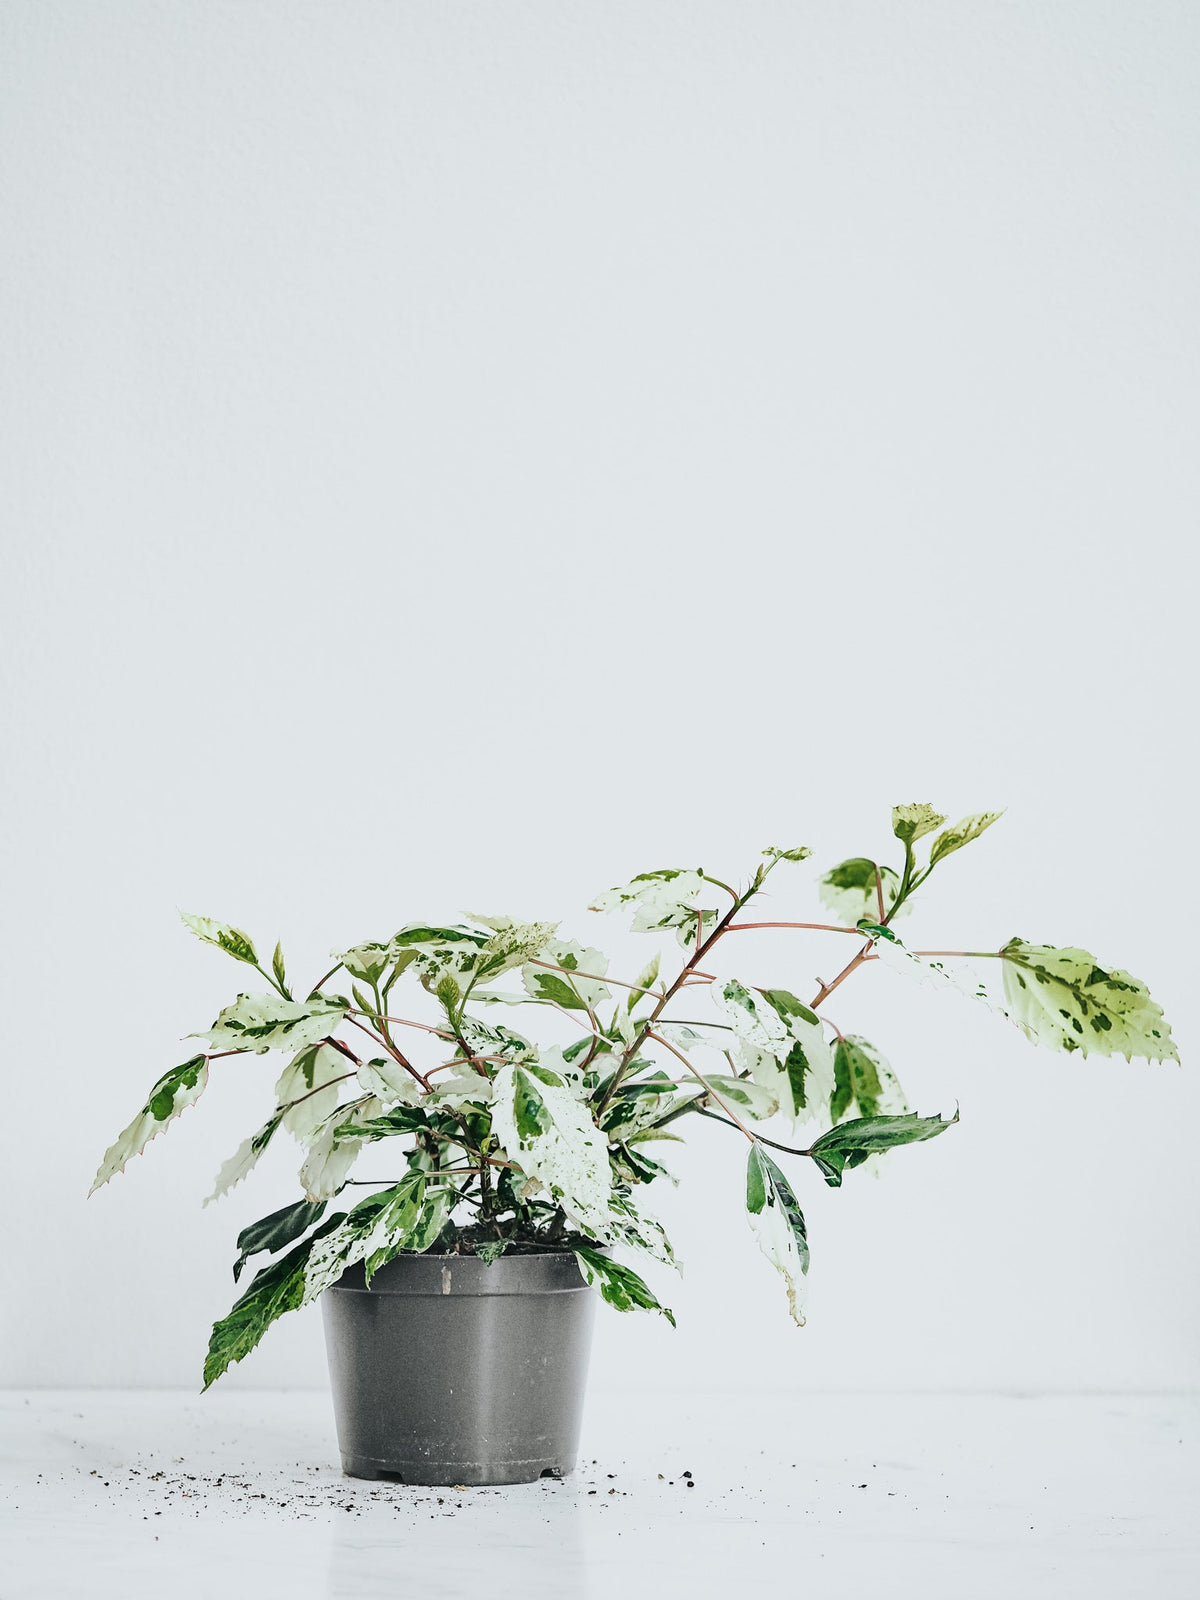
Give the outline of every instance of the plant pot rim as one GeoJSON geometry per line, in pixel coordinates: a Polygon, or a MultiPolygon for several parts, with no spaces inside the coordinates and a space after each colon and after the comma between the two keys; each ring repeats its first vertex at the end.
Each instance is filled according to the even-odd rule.
{"type": "Polygon", "coordinates": [[[376,1270],[368,1288],[362,1263],[348,1269],[329,1292],[377,1295],[448,1296],[506,1296],[590,1292],[576,1257],[571,1249],[505,1254],[489,1264],[477,1256],[448,1253],[402,1253],[376,1270]]]}

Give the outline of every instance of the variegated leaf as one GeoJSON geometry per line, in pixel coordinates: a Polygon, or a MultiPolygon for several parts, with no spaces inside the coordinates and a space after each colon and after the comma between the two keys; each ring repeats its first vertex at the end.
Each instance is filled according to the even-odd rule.
{"type": "Polygon", "coordinates": [[[97,1171],[89,1193],[93,1193],[124,1168],[130,1159],[139,1154],[187,1107],[195,1103],[207,1086],[209,1070],[207,1058],[203,1055],[192,1058],[162,1076],[154,1086],[143,1108],[107,1151],[97,1171]]]}
{"type": "Polygon", "coordinates": [[[401,1104],[406,1105],[417,1105],[422,1097],[421,1088],[410,1072],[393,1059],[376,1057],[361,1065],[356,1074],[360,1085],[366,1092],[375,1096],[385,1105],[401,1104]]]}
{"type": "Polygon", "coordinates": [[[193,1036],[206,1039],[215,1050],[236,1049],[265,1053],[271,1050],[298,1050],[317,1043],[335,1030],[345,1017],[346,1005],[340,997],[318,994],[303,1002],[288,1000],[274,993],[254,995],[241,994],[234,1004],[222,1010],[210,1031],[193,1036]]]}
{"type": "Polygon", "coordinates": [[[277,1101],[282,1113],[282,1127],[302,1144],[309,1143],[318,1129],[333,1112],[341,1096],[340,1082],[355,1072],[345,1055],[328,1044],[312,1044],[300,1051],[282,1072],[275,1087],[277,1101]]]}
{"type": "MultiPolygon", "coordinates": [[[[898,892],[900,881],[897,875],[890,867],[878,865],[868,858],[852,858],[838,864],[820,880],[818,891],[822,903],[845,925],[854,925],[864,918],[878,919],[880,915],[878,880],[881,884],[885,910],[891,906],[898,892]]],[[[899,914],[903,914],[909,909],[906,903],[899,914]]]]}
{"type": "Polygon", "coordinates": [[[373,1136],[365,1129],[358,1135],[353,1129],[356,1122],[365,1124],[381,1115],[383,1108],[376,1097],[367,1097],[353,1104],[337,1108],[314,1133],[298,1178],[306,1197],[312,1201],[332,1199],[342,1188],[363,1146],[373,1136]]]}
{"type": "Polygon", "coordinates": [[[697,901],[712,892],[699,870],[679,869],[661,869],[636,876],[629,884],[609,890],[597,897],[590,909],[601,913],[633,908],[632,932],[648,932],[673,929],[685,947],[695,942],[699,918],[704,915],[706,933],[715,921],[717,913],[711,909],[698,907],[697,901]]]}
{"type": "Polygon", "coordinates": [[[746,1186],[746,1202],[751,1226],[762,1252],[783,1277],[787,1286],[790,1314],[798,1325],[804,1325],[803,1306],[804,1279],[809,1267],[809,1252],[804,1219],[787,1178],[756,1141],[749,1152],[746,1186]]]}
{"type": "Polygon", "coordinates": [[[883,1054],[865,1038],[855,1035],[847,1035],[838,1039],[834,1050],[835,1084],[830,1113],[835,1124],[841,1122],[852,1107],[857,1106],[860,1116],[867,1118],[901,1115],[908,1112],[909,1108],[897,1077],[883,1054]]]}
{"type": "Polygon", "coordinates": [[[533,1061],[503,1066],[495,1077],[492,1107],[493,1130],[507,1155],[527,1174],[541,1182],[573,1221],[598,1238],[606,1237],[610,1226],[609,1205],[611,1182],[606,1141],[593,1122],[588,1105],[575,1095],[567,1081],[559,1074],[533,1061]]]}
{"type": "Polygon", "coordinates": [[[440,1074],[432,1080],[434,1088],[429,1100],[431,1104],[456,1110],[466,1106],[483,1108],[489,1105],[493,1099],[494,1089],[493,1082],[481,1074],[466,1061],[456,1063],[444,1074],[440,1074]]]}
{"type": "Polygon", "coordinates": [[[747,1116],[754,1120],[764,1120],[774,1115],[779,1109],[779,1100],[775,1094],[752,1080],[706,1073],[705,1081],[713,1092],[713,1098],[723,1102],[740,1116],[747,1116]]]}
{"type": "Polygon", "coordinates": [[[902,944],[891,930],[864,921],[861,925],[864,935],[875,938],[874,953],[883,964],[904,976],[936,989],[951,990],[977,1001],[1023,1030],[1031,1037],[1028,1027],[988,987],[974,971],[946,967],[941,960],[921,957],[902,944]]]}
{"type": "Polygon", "coordinates": [[[389,945],[377,942],[367,942],[341,952],[331,952],[334,959],[340,962],[353,979],[373,985],[381,982],[392,961],[392,953],[389,945]]]}
{"type": "Polygon", "coordinates": [[[944,831],[935,838],[930,848],[930,865],[933,865],[977,838],[1002,816],[1003,812],[986,812],[968,816],[944,831]]]}
{"type": "Polygon", "coordinates": [[[567,970],[552,971],[543,966],[527,965],[522,970],[522,979],[528,993],[536,998],[550,1001],[568,1010],[592,1010],[611,998],[611,992],[603,980],[608,968],[608,958],[598,949],[583,946],[575,941],[554,941],[546,946],[540,959],[567,970]]]}
{"type": "Polygon", "coordinates": [[[255,966],[259,965],[256,950],[250,937],[242,931],[227,924],[211,919],[181,912],[181,918],[187,927],[201,940],[223,950],[237,960],[255,966]]]}
{"type": "Polygon", "coordinates": [[[892,825],[894,835],[903,842],[911,844],[940,827],[948,820],[927,803],[915,803],[892,807],[892,825]]]}
{"type": "Polygon", "coordinates": [[[587,1284],[599,1287],[603,1301],[622,1312],[638,1309],[659,1312],[675,1327],[674,1314],[659,1302],[641,1278],[629,1268],[615,1261],[594,1246],[576,1243],[573,1248],[587,1284]]]}
{"type": "Polygon", "coordinates": [[[1012,939],[1002,950],[1005,994],[1019,1021],[1037,1042],[1062,1051],[1162,1061],[1179,1059],[1169,1025],[1145,985],[1124,970],[1103,968],[1089,952],[1075,947],[1059,948],[1012,939]]]}
{"type": "Polygon", "coordinates": [[[246,1177],[256,1164],[282,1121],[279,1110],[260,1128],[240,1145],[234,1155],[222,1165],[218,1172],[213,1191],[202,1203],[204,1207],[222,1197],[246,1177]]]}

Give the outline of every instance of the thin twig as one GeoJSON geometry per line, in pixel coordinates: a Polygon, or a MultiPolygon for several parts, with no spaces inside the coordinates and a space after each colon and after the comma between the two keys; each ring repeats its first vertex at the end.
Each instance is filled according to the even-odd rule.
{"type": "Polygon", "coordinates": [[[692,1075],[700,1081],[709,1096],[725,1111],[727,1115],[753,1144],[757,1136],[745,1126],[731,1109],[712,1088],[707,1081],[692,1064],[686,1055],[674,1047],[670,1042],[651,1030],[646,1037],[666,1047],[681,1061],[692,1075]]]}

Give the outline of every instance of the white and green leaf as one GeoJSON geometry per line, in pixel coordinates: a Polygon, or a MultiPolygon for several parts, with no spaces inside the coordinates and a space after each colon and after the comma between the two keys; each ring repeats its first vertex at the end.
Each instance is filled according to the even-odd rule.
{"type": "Polygon", "coordinates": [[[974,970],[945,966],[942,960],[922,957],[907,948],[890,929],[864,921],[861,926],[864,935],[875,939],[873,952],[884,965],[910,979],[939,990],[952,990],[978,1002],[1028,1032],[1023,1023],[974,970]]]}
{"type": "Polygon", "coordinates": [[[89,1193],[93,1193],[119,1172],[189,1106],[197,1101],[207,1085],[209,1070],[207,1058],[200,1054],[163,1074],[153,1087],[143,1108],[107,1150],[95,1176],[89,1193]]]}
{"type": "Polygon", "coordinates": [[[504,1065],[496,1075],[491,1110],[494,1132],[508,1157],[531,1177],[540,1181],[572,1220],[596,1237],[606,1237],[610,1226],[609,1207],[611,1181],[606,1138],[594,1125],[589,1106],[575,1094],[573,1086],[560,1074],[533,1061],[504,1065]]]}
{"type": "Polygon", "coordinates": [[[208,1041],[215,1050],[233,1049],[254,1051],[261,1054],[271,1050],[298,1050],[316,1044],[345,1020],[346,1004],[340,997],[317,994],[302,1002],[286,999],[274,993],[256,995],[240,994],[234,1004],[222,1010],[212,1028],[206,1033],[195,1035],[208,1041]]]}
{"type": "Polygon", "coordinates": [[[787,1288],[790,1315],[798,1325],[803,1325],[804,1280],[809,1264],[809,1251],[804,1218],[787,1178],[756,1141],[749,1152],[746,1183],[746,1203],[751,1227],[761,1251],[783,1277],[787,1288]]]}
{"type": "Polygon", "coordinates": [[[423,1096],[420,1086],[409,1071],[392,1058],[376,1057],[360,1065],[357,1071],[357,1080],[365,1092],[375,1096],[385,1105],[401,1104],[410,1106],[418,1104],[423,1096]]]}
{"type": "Polygon", "coordinates": [[[633,915],[631,930],[635,932],[674,930],[685,947],[695,942],[700,919],[704,917],[706,933],[715,922],[717,913],[710,908],[700,906],[699,902],[711,894],[711,885],[707,885],[701,871],[688,869],[661,869],[639,875],[626,884],[607,891],[596,898],[589,909],[606,913],[632,909],[633,915]]]}
{"type": "Polygon", "coordinates": [[[642,1279],[628,1267],[616,1262],[595,1246],[576,1242],[573,1249],[586,1282],[599,1288],[603,1301],[622,1312],[640,1309],[660,1313],[675,1327],[675,1319],[672,1312],[660,1303],[642,1279]]]}
{"type": "Polygon", "coordinates": [[[608,968],[608,958],[598,949],[583,946],[575,941],[553,941],[546,945],[539,959],[565,970],[552,972],[544,966],[526,965],[522,971],[522,979],[529,996],[552,1002],[568,1010],[594,1010],[603,1002],[611,999],[611,991],[603,980],[608,968]]]}
{"type": "Polygon", "coordinates": [[[712,1100],[722,1102],[740,1116],[747,1116],[753,1120],[765,1120],[776,1114],[780,1108],[779,1099],[772,1089],[764,1087],[752,1079],[705,1073],[705,1082],[712,1092],[712,1100]]]}
{"type": "Polygon", "coordinates": [[[855,1105],[861,1117],[895,1116],[907,1113],[909,1108],[898,1079],[886,1058],[871,1042],[859,1035],[846,1035],[837,1040],[834,1050],[835,1083],[830,1110],[832,1121],[839,1124],[855,1105]]]}
{"type": "Polygon", "coordinates": [[[1016,1017],[1038,1043],[1063,1051],[1159,1061],[1179,1059],[1169,1025],[1145,985],[1124,970],[1102,967],[1090,953],[1080,948],[1031,944],[1017,938],[1002,949],[1005,994],[1016,1017]]]}
{"type": "Polygon", "coordinates": [[[194,935],[204,942],[221,949],[238,961],[258,967],[258,957],[252,941],[247,934],[231,925],[208,918],[180,912],[181,919],[194,935]]]}
{"type": "Polygon", "coordinates": [[[930,863],[931,867],[947,856],[975,840],[1003,815],[1002,811],[973,814],[965,817],[951,827],[946,829],[934,839],[930,849],[930,863]]]}
{"type": "Polygon", "coordinates": [[[910,845],[943,825],[947,820],[946,816],[936,811],[934,806],[924,803],[893,806],[892,811],[892,826],[894,835],[903,842],[910,845]]]}
{"type": "Polygon", "coordinates": [[[831,1186],[840,1186],[844,1171],[867,1163],[871,1158],[898,1146],[925,1141],[940,1134],[958,1121],[957,1111],[953,1118],[923,1117],[913,1114],[866,1117],[843,1122],[826,1131],[811,1146],[808,1153],[831,1186]]]}
{"type": "Polygon", "coordinates": [[[213,1191],[202,1203],[204,1207],[222,1197],[245,1178],[257,1163],[280,1125],[282,1116],[278,1109],[267,1122],[241,1144],[232,1156],[219,1168],[213,1191]]]}
{"type": "Polygon", "coordinates": [[[381,1116],[383,1108],[377,1097],[369,1096],[358,1101],[335,1109],[314,1133],[299,1173],[299,1181],[306,1196],[310,1201],[331,1200],[342,1188],[364,1145],[375,1137],[368,1127],[359,1127],[381,1116]]]}
{"type": "Polygon", "coordinates": [[[310,1044],[300,1051],[284,1069],[275,1086],[276,1099],[282,1114],[282,1127],[303,1145],[310,1143],[319,1128],[333,1112],[341,1097],[340,1082],[353,1074],[354,1069],[344,1054],[327,1044],[310,1044]]]}
{"type": "MultiPolygon", "coordinates": [[[[893,904],[900,886],[899,876],[888,866],[881,866],[867,858],[851,858],[838,864],[819,880],[818,892],[822,903],[845,925],[855,925],[863,918],[878,919],[880,915],[878,882],[881,886],[885,909],[893,904]]],[[[907,903],[901,911],[908,909],[907,903]]]]}

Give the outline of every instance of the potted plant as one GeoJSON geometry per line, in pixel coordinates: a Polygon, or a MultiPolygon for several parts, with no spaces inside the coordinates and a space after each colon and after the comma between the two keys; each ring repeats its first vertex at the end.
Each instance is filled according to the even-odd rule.
{"type": "Polygon", "coordinates": [[[828,1185],[893,1148],[939,1136],[958,1119],[914,1113],[880,1049],[838,1023],[826,1003],[859,970],[878,960],[933,987],[955,989],[991,1006],[1034,1042],[1065,1051],[1173,1060],[1170,1030],[1142,982],[1080,950],[1012,940],[993,952],[911,950],[894,931],[916,892],[949,857],[989,829],[998,813],[971,815],[952,827],[929,805],[898,805],[891,815],[901,857],[895,868],[865,857],[840,862],[820,880],[820,895],[835,921],[757,921],[749,907],[774,872],[811,854],[807,848],[768,849],[742,888],[689,868],[647,872],[597,898],[592,911],[631,913],[634,931],[674,935],[683,951],[668,978],[656,952],[638,974],[617,980],[600,950],[560,936],[556,924],[474,916],[455,926],[406,925],[390,938],[346,948],[310,990],[292,986],[278,945],[267,969],[248,935],[227,924],[185,915],[192,933],[257,971],[264,984],[223,1009],[194,1055],[159,1078],[141,1111],[104,1156],[92,1190],[104,1184],[202,1094],[214,1064],[279,1050],[287,1055],[269,1115],[219,1171],[212,1200],[239,1184],[281,1131],[302,1145],[301,1198],[240,1232],[234,1280],[254,1256],[271,1256],[211,1333],[204,1388],[254,1348],[275,1318],[322,1297],[343,1465],[348,1474],[426,1483],[510,1483],[570,1470],[575,1457],[594,1294],[618,1309],[671,1313],[620,1255],[632,1251],[671,1263],[671,1245],[642,1195],[665,1171],[661,1157],[695,1117],[718,1122],[746,1157],[746,1213],[761,1250],[784,1279],[792,1316],[799,1324],[809,1255],[805,1221],[785,1164],[810,1163],[828,1185]],[[753,928],[812,930],[852,941],[847,964],[808,998],[717,973],[753,928]],[[331,1212],[364,1148],[394,1139],[397,1177],[331,1212]],[[540,1045],[512,1024],[536,1008],[561,1042],[540,1045]],[[1000,993],[952,961],[975,956],[1000,963],[1000,993]]]}

